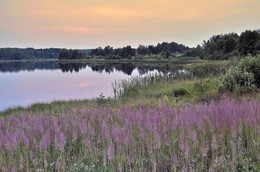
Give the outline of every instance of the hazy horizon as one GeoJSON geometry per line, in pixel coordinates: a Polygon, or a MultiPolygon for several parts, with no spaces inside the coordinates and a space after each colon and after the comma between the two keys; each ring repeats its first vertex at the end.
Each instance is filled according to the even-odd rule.
{"type": "Polygon", "coordinates": [[[160,1],[152,0],[130,0],[132,1],[114,0],[109,1],[101,0],[92,1],[86,0],[58,0],[54,1],[48,0],[40,0],[36,1],[30,0],[0,0],[0,35],[1,39],[0,43],[0,47],[10,47],[25,48],[29,47],[38,48],[63,48],[90,49],[109,45],[115,47],[120,47],[128,45],[136,48],[139,44],[146,45],[155,45],[162,42],[176,42],[191,47],[201,44],[203,40],[207,40],[212,36],[218,34],[224,34],[234,32],[239,34],[246,30],[254,30],[260,28],[259,20],[257,16],[260,16],[260,1],[254,0],[231,0],[227,2],[223,0],[197,0],[199,1],[185,0],[180,1],[172,0],[164,0],[160,1]]]}

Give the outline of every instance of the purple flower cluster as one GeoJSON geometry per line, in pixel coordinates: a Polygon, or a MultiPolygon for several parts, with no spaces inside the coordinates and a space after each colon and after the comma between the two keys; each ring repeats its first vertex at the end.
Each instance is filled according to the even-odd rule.
{"type": "Polygon", "coordinates": [[[147,168],[143,171],[150,171],[154,169],[161,171],[172,169],[180,170],[184,168],[186,169],[209,170],[209,168],[221,171],[224,167],[225,163],[221,164],[220,162],[228,161],[230,166],[237,164],[233,159],[240,159],[249,154],[254,161],[259,161],[257,153],[260,151],[259,141],[260,135],[260,101],[242,99],[241,101],[237,101],[224,98],[222,100],[208,104],[199,104],[178,108],[174,108],[167,106],[162,106],[153,108],[141,106],[137,108],[124,107],[120,109],[114,109],[102,108],[94,110],[87,110],[75,113],[70,112],[56,116],[51,116],[23,114],[19,116],[12,115],[7,117],[0,118],[0,165],[1,171],[14,171],[35,170],[41,168],[48,171],[60,169],[64,166],[64,170],[69,168],[76,162],[83,159],[86,164],[90,164],[95,161],[98,165],[116,169],[120,163],[120,170],[147,168]],[[233,158],[229,159],[224,158],[229,156],[233,158]],[[198,164],[208,164],[203,166],[198,164]]]}

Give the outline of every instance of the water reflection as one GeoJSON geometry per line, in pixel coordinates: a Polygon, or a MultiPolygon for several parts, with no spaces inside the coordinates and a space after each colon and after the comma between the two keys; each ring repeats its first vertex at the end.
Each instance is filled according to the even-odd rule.
{"type": "Polygon", "coordinates": [[[44,61],[46,62],[4,62],[0,63],[0,72],[4,72],[3,73],[8,72],[12,72],[29,71],[33,71],[37,69],[44,70],[55,70],[59,69],[59,65],[58,62],[48,61],[44,61]]]}
{"type": "Polygon", "coordinates": [[[112,96],[112,81],[131,78],[133,76],[138,76],[146,74],[150,72],[156,71],[164,73],[172,72],[179,70],[176,66],[168,64],[158,64],[154,63],[150,64],[134,63],[61,63],[53,61],[47,62],[20,62],[0,63],[0,112],[6,108],[19,105],[25,106],[37,102],[47,102],[55,100],[83,99],[86,98],[94,98],[98,96],[102,93],[106,96],[112,96]]]}
{"type": "Polygon", "coordinates": [[[120,71],[124,73],[124,74],[131,75],[134,70],[138,70],[139,74],[142,75],[155,70],[159,72],[165,73],[170,72],[175,72],[181,68],[172,64],[162,63],[156,64],[158,63],[62,63],[55,61],[46,61],[44,62],[8,62],[0,63],[0,72],[4,72],[3,73],[7,72],[11,73],[13,72],[28,71],[33,71],[38,69],[43,70],[60,70],[65,73],[68,72],[72,73],[74,72],[78,72],[81,70],[85,69],[86,67],[90,67],[93,72],[103,73],[103,72],[107,73],[111,73],[116,71],[120,71]]]}

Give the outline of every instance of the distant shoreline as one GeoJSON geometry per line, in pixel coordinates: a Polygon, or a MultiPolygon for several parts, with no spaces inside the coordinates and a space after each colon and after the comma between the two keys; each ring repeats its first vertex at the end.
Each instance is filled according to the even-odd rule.
{"type": "Polygon", "coordinates": [[[49,61],[60,62],[77,62],[75,63],[82,62],[111,62],[116,63],[139,62],[146,62],[153,63],[178,62],[186,62],[184,63],[190,62],[194,62],[196,63],[204,61],[200,59],[195,57],[183,57],[167,59],[155,59],[148,56],[149,57],[143,58],[135,58],[129,59],[125,58],[119,59],[113,59],[99,58],[95,57],[93,58],[75,59],[57,59],[59,58],[53,59],[30,59],[12,60],[0,60],[0,63],[11,62],[45,62],[49,61]]]}

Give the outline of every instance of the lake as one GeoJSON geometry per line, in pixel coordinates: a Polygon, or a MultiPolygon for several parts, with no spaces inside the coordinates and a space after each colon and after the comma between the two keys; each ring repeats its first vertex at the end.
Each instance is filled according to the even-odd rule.
{"type": "Polygon", "coordinates": [[[46,62],[8,62],[0,63],[0,111],[4,110],[4,109],[16,106],[27,106],[33,103],[42,102],[48,102],[56,100],[89,99],[98,97],[102,93],[105,97],[113,96],[112,89],[112,82],[133,77],[134,76],[146,75],[152,72],[167,72],[176,70],[176,68],[167,64],[151,64],[129,63],[61,63],[53,61],[48,61],[46,62]]]}

